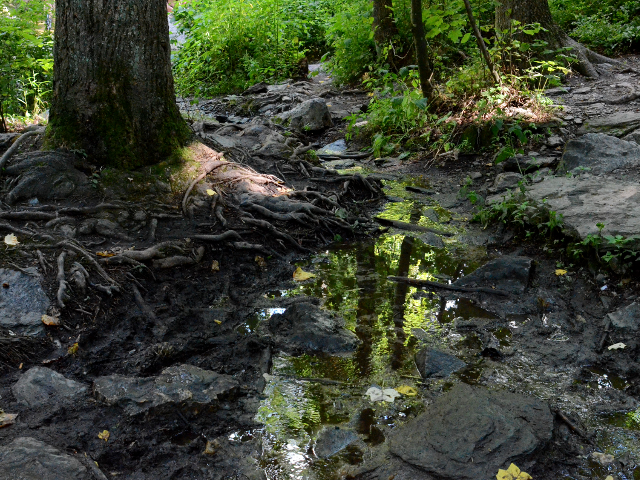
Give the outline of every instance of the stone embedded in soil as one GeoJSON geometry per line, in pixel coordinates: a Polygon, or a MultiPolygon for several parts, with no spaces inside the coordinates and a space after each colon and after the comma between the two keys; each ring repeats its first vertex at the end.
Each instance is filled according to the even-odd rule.
{"type": "Polygon", "coordinates": [[[540,156],[526,155],[528,156],[518,155],[515,157],[511,157],[503,162],[502,165],[505,171],[509,171],[521,173],[528,173],[537,170],[554,166],[559,161],[558,157],[540,156]]]}
{"type": "Polygon", "coordinates": [[[585,121],[582,127],[578,130],[578,134],[595,133],[604,133],[618,137],[621,137],[639,128],[640,128],[640,112],[626,111],[628,112],[619,112],[608,116],[592,118],[585,121]]]}
{"type": "Polygon", "coordinates": [[[322,310],[311,303],[301,302],[292,305],[282,314],[274,314],[265,325],[273,336],[278,348],[291,354],[312,353],[327,353],[331,354],[346,353],[354,351],[360,341],[355,334],[345,328],[344,319],[333,313],[322,310]]]}
{"type": "Polygon", "coordinates": [[[522,294],[528,286],[531,272],[532,261],[529,257],[509,256],[504,256],[493,260],[480,267],[470,274],[455,281],[453,285],[467,287],[476,287],[493,288],[515,294],[522,294]]]}
{"type": "Polygon", "coordinates": [[[316,455],[321,458],[327,458],[343,450],[350,445],[358,440],[360,438],[354,432],[348,429],[344,429],[339,427],[325,427],[319,434],[314,450],[316,455]]]}
{"type": "Polygon", "coordinates": [[[347,146],[344,139],[340,139],[325,146],[315,152],[319,155],[338,155],[345,154],[347,150],[347,146]]]}
{"type": "MultiPolygon", "coordinates": [[[[47,313],[50,302],[37,277],[28,275],[24,273],[8,269],[0,269],[0,282],[3,286],[0,290],[0,325],[16,333],[33,336],[44,332],[44,326],[41,320],[42,316],[47,313]]],[[[37,269],[27,269],[37,275],[37,269]]]]}
{"type": "Polygon", "coordinates": [[[237,381],[228,375],[220,374],[189,365],[171,366],[163,371],[159,376],[142,378],[113,375],[98,378],[94,382],[93,389],[97,399],[111,405],[122,406],[127,414],[134,415],[165,405],[184,403],[203,406],[217,403],[219,395],[229,394],[238,387],[237,381]]]}
{"type": "Polygon", "coordinates": [[[390,452],[406,462],[440,478],[471,480],[494,478],[499,469],[535,452],[551,439],[553,426],[553,417],[547,404],[534,397],[528,397],[503,390],[490,390],[458,384],[430,405],[424,413],[396,429],[389,439],[390,452]]]}
{"type": "MultiPolygon", "coordinates": [[[[600,223],[604,224],[603,234],[612,235],[634,236],[640,234],[640,184],[621,180],[583,175],[572,178],[563,177],[546,177],[540,182],[527,187],[526,198],[540,209],[557,212],[562,215],[564,231],[581,239],[590,234],[597,235],[599,231],[596,225],[600,223]]],[[[487,203],[501,200],[496,196],[487,199],[487,203]]]]}
{"type": "Polygon", "coordinates": [[[86,468],[75,458],[39,440],[29,437],[18,437],[7,445],[0,447],[0,480],[90,480],[95,477],[89,474],[86,468]]]}
{"type": "Polygon", "coordinates": [[[640,327],[640,304],[634,302],[634,303],[619,309],[614,312],[608,314],[611,323],[615,328],[623,330],[637,331],[640,327]]]}
{"type": "Polygon", "coordinates": [[[634,142],[629,142],[612,136],[600,134],[588,134],[569,141],[566,145],[559,167],[560,172],[570,172],[576,169],[587,169],[593,174],[608,173],[621,168],[637,168],[640,164],[640,146],[634,142]]]}
{"type": "Polygon", "coordinates": [[[48,368],[42,367],[33,367],[26,372],[12,387],[12,391],[17,401],[21,404],[31,408],[38,407],[45,405],[50,407],[57,404],[74,400],[80,397],[86,393],[87,387],[80,383],[66,378],[62,375],[48,368]]]}
{"type": "Polygon", "coordinates": [[[465,367],[466,363],[454,356],[441,351],[429,348],[423,348],[416,355],[416,364],[423,378],[444,378],[449,376],[453,373],[465,367]]]}
{"type": "Polygon", "coordinates": [[[279,118],[288,123],[290,128],[301,131],[305,130],[314,131],[321,130],[332,126],[333,122],[329,110],[325,101],[319,97],[305,101],[290,111],[280,115],[279,118]]]}
{"type": "Polygon", "coordinates": [[[623,141],[624,140],[631,142],[634,142],[640,145],[640,129],[634,131],[623,137],[623,141]]]}
{"type": "Polygon", "coordinates": [[[497,175],[492,186],[489,191],[493,193],[502,192],[508,189],[512,189],[518,187],[519,182],[521,182],[523,178],[522,174],[514,172],[505,172],[497,175]]]}

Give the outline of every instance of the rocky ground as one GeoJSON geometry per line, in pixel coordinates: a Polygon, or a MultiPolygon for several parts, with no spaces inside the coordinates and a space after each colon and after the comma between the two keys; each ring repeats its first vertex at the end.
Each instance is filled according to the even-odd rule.
{"type": "Polygon", "coordinates": [[[504,225],[487,229],[469,222],[473,207],[459,191],[464,184],[492,202],[502,202],[522,181],[532,210],[552,210],[563,214],[566,234],[581,238],[599,233],[636,236],[640,114],[638,73],[613,68],[595,82],[573,77],[567,86],[547,93],[563,109],[533,149],[497,165],[481,154],[454,154],[429,164],[399,157],[380,159],[344,140],[345,116],[367,110],[368,98],[364,91],[336,89],[322,71],[314,80],[255,86],[244,94],[182,105],[198,139],[185,155],[186,160],[128,174],[95,167],[80,154],[36,151],[42,135],[0,135],[4,183],[0,226],[5,236],[0,274],[0,408],[0,479],[210,479],[235,478],[490,479],[513,463],[535,478],[628,479],[640,476],[638,440],[638,284],[633,270],[603,270],[588,264],[556,265],[561,258],[542,245],[517,239],[504,225]]]}

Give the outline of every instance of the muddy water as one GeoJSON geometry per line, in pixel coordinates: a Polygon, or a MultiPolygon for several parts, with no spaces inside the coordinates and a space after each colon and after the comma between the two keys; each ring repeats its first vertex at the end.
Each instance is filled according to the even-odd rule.
{"type": "MultiPolygon", "coordinates": [[[[405,189],[408,183],[396,182],[388,185],[388,194],[402,201],[388,203],[380,216],[446,231],[455,234],[433,247],[433,238],[393,229],[374,239],[356,244],[338,244],[298,265],[317,276],[294,289],[268,292],[270,298],[304,295],[322,299],[324,308],[337,312],[362,342],[354,354],[349,356],[326,356],[276,357],[269,375],[257,419],[265,427],[258,433],[262,439],[262,466],[269,479],[333,479],[343,477],[346,467],[363,463],[370,447],[386,441],[381,426],[393,426],[424,409],[420,394],[423,383],[414,359],[418,347],[427,345],[452,352],[468,365],[446,379],[430,381],[428,388],[446,390],[455,382],[492,384],[508,388],[525,385],[526,392],[545,399],[560,398],[566,411],[581,412],[583,422],[595,433],[601,450],[619,457],[624,453],[640,459],[640,411],[595,415],[590,413],[598,398],[584,398],[568,393],[568,386],[575,382],[576,370],[550,371],[536,359],[522,355],[516,360],[493,363],[491,355],[482,356],[483,342],[474,332],[462,336],[453,326],[454,318],[495,318],[492,314],[465,298],[446,297],[387,280],[388,275],[402,276],[449,283],[475,270],[489,259],[485,248],[461,244],[466,224],[454,214],[405,189]],[[401,395],[392,402],[373,401],[364,394],[372,387],[387,389],[414,388],[417,395],[401,395]],[[340,429],[357,435],[333,438],[328,447],[323,439],[330,429],[340,429]]],[[[508,349],[520,339],[522,328],[531,319],[514,317],[491,332],[500,348],[508,349]]],[[[598,369],[590,368],[586,387],[596,392],[611,389],[624,390],[628,385],[625,380],[598,369]]],[[[283,310],[271,308],[256,311],[239,330],[251,334],[262,321],[283,310]]],[[[582,473],[590,478],[604,478],[612,469],[590,462],[582,473]]],[[[553,341],[561,342],[566,340],[559,334],[553,341]]]]}

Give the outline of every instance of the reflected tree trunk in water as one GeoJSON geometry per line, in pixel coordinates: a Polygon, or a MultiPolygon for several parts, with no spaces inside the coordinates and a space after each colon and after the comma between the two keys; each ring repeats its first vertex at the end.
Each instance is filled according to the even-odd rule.
{"type": "Polygon", "coordinates": [[[375,307],[375,302],[373,298],[377,287],[377,277],[375,274],[375,249],[373,244],[369,244],[358,250],[356,258],[357,264],[356,277],[357,285],[359,289],[359,296],[356,315],[356,321],[357,323],[355,333],[362,342],[358,348],[355,355],[355,360],[359,376],[368,376],[372,371],[371,360],[373,348],[373,332],[377,325],[378,318],[375,307]]]}

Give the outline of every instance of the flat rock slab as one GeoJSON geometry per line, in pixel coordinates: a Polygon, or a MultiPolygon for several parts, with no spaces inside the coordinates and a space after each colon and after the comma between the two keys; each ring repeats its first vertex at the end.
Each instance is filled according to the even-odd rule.
{"type": "MultiPolygon", "coordinates": [[[[0,325],[16,333],[33,336],[44,333],[44,327],[41,320],[42,316],[47,313],[50,302],[41,285],[38,276],[32,276],[21,272],[8,269],[0,269],[0,284],[9,286],[0,288],[0,325]]],[[[38,273],[33,269],[34,274],[38,273]]]]}
{"type": "Polygon", "coordinates": [[[455,356],[441,351],[429,348],[425,348],[416,353],[416,364],[423,378],[444,378],[449,376],[453,373],[465,367],[467,364],[455,356]]]}
{"type": "Polygon", "coordinates": [[[620,168],[637,168],[640,164],[640,145],[608,135],[600,134],[588,134],[569,141],[566,145],[559,167],[560,172],[569,172],[578,169],[585,169],[594,174],[608,173],[620,168]]]}
{"type": "MultiPolygon", "coordinates": [[[[620,235],[631,237],[640,234],[640,184],[636,183],[587,175],[583,175],[572,178],[560,177],[545,177],[542,181],[527,188],[526,196],[541,208],[557,212],[563,216],[564,230],[582,239],[590,234],[595,235],[599,233],[596,224],[601,223],[605,225],[603,233],[609,235],[620,235]]],[[[489,198],[488,203],[494,202],[496,198],[489,198]]]]}
{"type": "Polygon", "coordinates": [[[30,437],[21,437],[0,448],[0,480],[89,480],[94,478],[78,460],[45,443],[30,437]]]}
{"type": "Polygon", "coordinates": [[[159,376],[142,378],[113,375],[98,378],[94,381],[93,389],[97,399],[110,405],[122,406],[127,414],[134,415],[165,405],[171,404],[186,403],[193,405],[209,405],[217,402],[219,395],[229,394],[238,387],[237,381],[228,375],[220,374],[189,365],[171,366],[163,371],[159,376]]]}
{"type": "Polygon", "coordinates": [[[332,117],[325,100],[318,98],[313,98],[302,103],[290,111],[280,115],[279,118],[289,124],[290,128],[301,131],[306,130],[315,131],[324,129],[333,125],[332,117]]]}
{"type": "Polygon", "coordinates": [[[343,450],[351,444],[355,442],[359,439],[358,435],[351,430],[338,427],[325,427],[319,434],[314,450],[316,455],[321,458],[327,458],[343,450]]]}
{"type": "Polygon", "coordinates": [[[618,137],[626,135],[636,129],[640,128],[640,112],[621,112],[602,117],[594,118],[585,121],[582,127],[578,130],[578,134],[595,133],[604,133],[618,137]]]}
{"type": "Polygon", "coordinates": [[[360,342],[356,335],[344,327],[344,319],[330,312],[324,311],[311,303],[301,302],[292,305],[282,314],[273,314],[267,323],[268,330],[274,337],[275,342],[278,348],[291,354],[312,353],[325,353],[334,354],[353,352],[360,342]]]}
{"type": "Polygon", "coordinates": [[[517,463],[520,457],[530,455],[552,439],[553,417],[547,404],[533,397],[528,397],[504,391],[494,391],[458,384],[428,407],[424,413],[395,430],[389,439],[390,452],[407,462],[439,478],[474,480],[494,478],[499,469],[508,467],[511,462],[517,463]]]}
{"type": "Polygon", "coordinates": [[[38,407],[45,405],[50,406],[74,400],[84,395],[87,391],[87,387],[80,383],[66,378],[62,375],[48,368],[42,367],[33,367],[26,372],[12,387],[12,391],[17,401],[21,404],[31,408],[38,407]]]}
{"type": "Polygon", "coordinates": [[[636,331],[640,328],[640,304],[634,302],[634,303],[619,309],[614,312],[608,314],[611,323],[615,328],[623,330],[636,331]]]}
{"type": "Polygon", "coordinates": [[[455,281],[453,285],[467,287],[478,287],[493,288],[515,294],[523,294],[529,283],[532,264],[532,260],[527,257],[511,256],[505,256],[490,261],[470,274],[455,281]]]}

